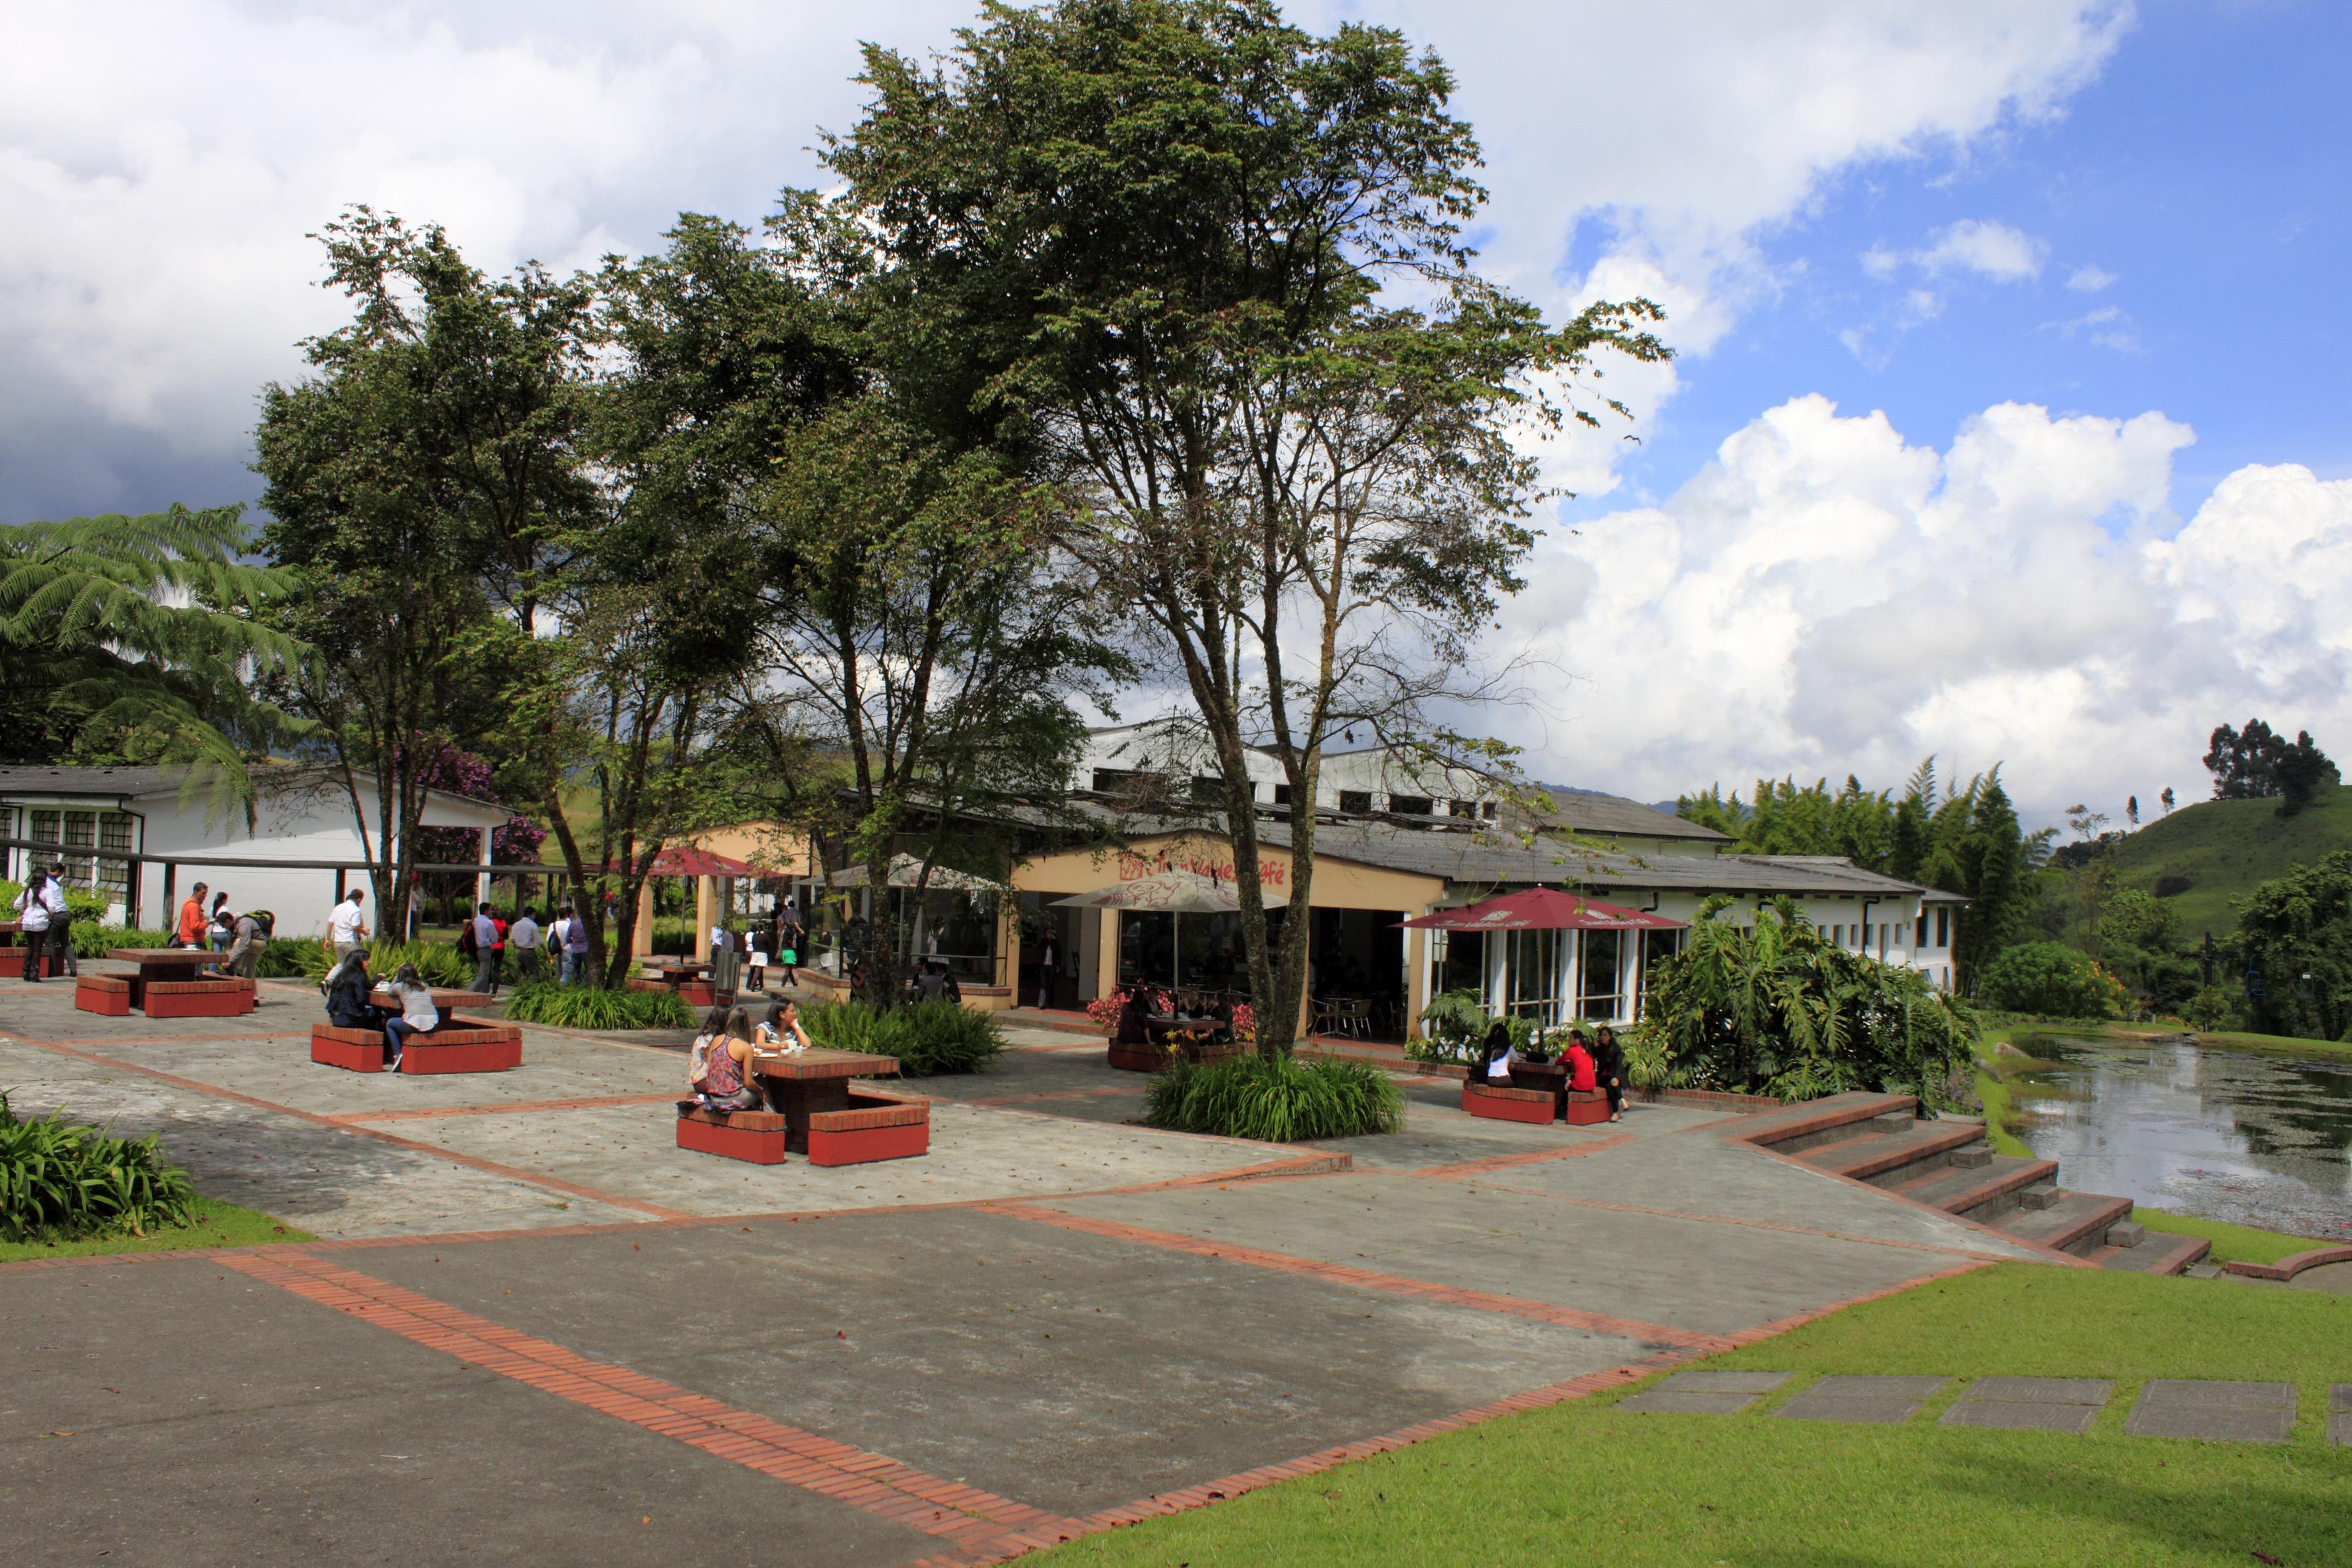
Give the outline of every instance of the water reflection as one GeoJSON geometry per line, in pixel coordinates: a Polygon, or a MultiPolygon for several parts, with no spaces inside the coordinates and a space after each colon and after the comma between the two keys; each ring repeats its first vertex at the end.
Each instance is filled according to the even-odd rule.
{"type": "Polygon", "coordinates": [[[2009,1076],[2014,1107],[2013,1129],[2038,1156],[2059,1162],[2061,1184],[2237,1224],[2327,1238],[2352,1235],[2352,1063],[2312,1061],[2202,1048],[2177,1040],[2147,1041],[2036,1037],[2019,1045],[2051,1061],[2044,1068],[2009,1076]]]}

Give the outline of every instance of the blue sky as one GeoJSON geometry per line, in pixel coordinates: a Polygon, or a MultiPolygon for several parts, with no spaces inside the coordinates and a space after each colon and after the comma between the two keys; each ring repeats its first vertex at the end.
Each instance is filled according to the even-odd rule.
{"type": "MultiPolygon", "coordinates": [[[[1392,25],[1444,56],[1489,162],[1481,242],[1490,271],[1558,316],[1593,298],[1647,293],[1667,305],[1677,364],[1612,378],[1639,416],[1630,429],[1562,443],[1547,457],[1562,504],[1487,652],[1528,663],[1530,701],[1459,717],[1522,745],[1538,775],[1648,798],[1782,773],[1896,783],[1925,755],[1962,774],[2000,763],[2029,815],[2205,789],[2196,761],[2213,725],[2255,715],[2352,752],[2352,449],[2345,397],[2347,96],[2352,8],[2336,0],[1291,0],[1292,19],[1318,29],[1350,17],[1392,25]]],[[[308,235],[353,201],[446,226],[472,259],[496,270],[532,258],[562,270],[649,247],[683,207],[757,223],[781,185],[814,182],[814,132],[856,120],[858,41],[944,49],[975,0],[125,0],[114,6],[11,7],[0,39],[0,521],[251,499],[250,431],[260,385],[300,374],[298,341],[339,319],[308,235]]]]}

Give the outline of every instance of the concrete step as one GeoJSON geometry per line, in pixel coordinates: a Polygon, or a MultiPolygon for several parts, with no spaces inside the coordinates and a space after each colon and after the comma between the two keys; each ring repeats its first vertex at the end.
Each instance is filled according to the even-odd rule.
{"type": "Polygon", "coordinates": [[[1855,1124],[1865,1123],[1876,1116],[1916,1112],[1916,1097],[1851,1091],[1781,1110],[1755,1112],[1742,1121],[1738,1137],[1784,1154],[1797,1155],[1826,1144],[1853,1139],[1864,1130],[1855,1124]]]}
{"type": "Polygon", "coordinates": [[[2021,1189],[2017,1194],[2019,1207],[2035,1210],[2046,1209],[2057,1203],[2063,1194],[2054,1184],[2055,1172],[2053,1168],[2051,1181],[2021,1189]]]}
{"type": "Polygon", "coordinates": [[[2053,1205],[2041,1210],[2019,1209],[2000,1215],[1991,1222],[1993,1228],[2021,1239],[2086,1258],[2104,1247],[2106,1227],[2127,1217],[2132,1206],[2129,1199],[2066,1192],[2053,1205]]]}
{"type": "Polygon", "coordinates": [[[2185,1274],[2204,1261],[2211,1244],[2203,1238],[2150,1233],[2140,1244],[2129,1247],[2105,1246],[2088,1254],[2089,1260],[2106,1268],[2164,1276],[2185,1274]]]}
{"type": "Polygon", "coordinates": [[[1982,1140],[1982,1124],[1969,1121],[1915,1122],[1900,1132],[1870,1133],[1818,1147],[1803,1155],[1807,1162],[1823,1169],[1881,1185],[1893,1185],[1906,1175],[1926,1173],[1917,1167],[1947,1168],[1948,1152],[1982,1140]]]}
{"type": "MultiPolygon", "coordinates": [[[[2058,1169],[2054,1162],[1996,1154],[1981,1165],[1924,1169],[1890,1187],[1902,1195],[1958,1215],[1989,1223],[1996,1215],[2017,1210],[2021,1190],[2053,1180],[2058,1169]]],[[[1970,1152],[1965,1149],[1954,1152],[1955,1157],[1970,1152]]]]}

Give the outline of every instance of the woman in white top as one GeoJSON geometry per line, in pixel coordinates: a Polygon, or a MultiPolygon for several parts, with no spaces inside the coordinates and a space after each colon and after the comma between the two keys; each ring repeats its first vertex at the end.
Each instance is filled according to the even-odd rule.
{"type": "Polygon", "coordinates": [[[761,1047],[791,1050],[806,1050],[812,1043],[800,1021],[795,1003],[786,999],[772,1003],[754,1034],[755,1042],[761,1047]]]}
{"type": "Polygon", "coordinates": [[[399,1068],[405,1038],[413,1035],[429,1035],[438,1028],[440,1018],[429,987],[423,983],[414,964],[402,964],[394,973],[390,987],[401,1006],[401,1016],[385,1020],[384,1032],[387,1043],[386,1070],[396,1071],[399,1068]]]}

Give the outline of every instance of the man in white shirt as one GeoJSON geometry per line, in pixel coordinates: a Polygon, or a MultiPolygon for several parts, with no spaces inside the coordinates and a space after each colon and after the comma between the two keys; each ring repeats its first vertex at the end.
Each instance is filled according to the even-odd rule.
{"type": "Polygon", "coordinates": [[[350,889],[331,913],[328,923],[328,936],[336,963],[341,963],[367,939],[368,931],[362,910],[363,892],[357,888],[350,889]]]}
{"type": "Polygon", "coordinates": [[[508,931],[508,944],[515,954],[518,984],[534,984],[541,978],[541,928],[528,909],[523,909],[508,931]]]}

